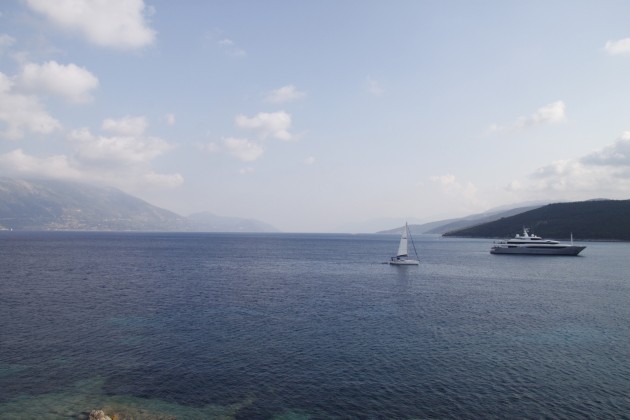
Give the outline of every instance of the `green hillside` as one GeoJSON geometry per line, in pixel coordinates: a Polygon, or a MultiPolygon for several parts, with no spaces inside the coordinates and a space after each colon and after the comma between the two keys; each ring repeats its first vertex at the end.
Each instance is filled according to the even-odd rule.
{"type": "Polygon", "coordinates": [[[464,237],[477,237],[500,238],[513,237],[516,233],[520,233],[524,227],[529,227],[532,233],[546,238],[561,239],[568,239],[572,233],[576,240],[630,240],[630,200],[599,200],[591,201],[550,204],[542,207],[509,217],[463,229],[446,232],[443,236],[464,237]]]}

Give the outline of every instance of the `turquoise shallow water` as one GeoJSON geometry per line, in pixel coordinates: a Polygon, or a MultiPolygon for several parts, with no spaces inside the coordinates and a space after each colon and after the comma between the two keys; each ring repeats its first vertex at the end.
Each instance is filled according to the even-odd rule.
{"type": "Polygon", "coordinates": [[[536,418],[624,417],[630,413],[630,304],[630,282],[628,278],[630,243],[589,243],[580,257],[490,256],[488,240],[443,239],[432,235],[415,238],[421,261],[420,267],[395,267],[382,264],[397,248],[398,237],[377,235],[28,233],[2,232],[0,244],[0,418],[84,418],[91,409],[100,408],[138,418],[536,418]]]}

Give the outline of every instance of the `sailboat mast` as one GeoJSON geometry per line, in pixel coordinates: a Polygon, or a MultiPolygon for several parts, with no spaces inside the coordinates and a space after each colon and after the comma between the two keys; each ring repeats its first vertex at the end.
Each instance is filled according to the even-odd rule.
{"type": "Polygon", "coordinates": [[[419,261],[419,256],[418,256],[414,241],[413,242],[413,238],[409,231],[409,229],[407,224],[406,222],[406,227],[408,236],[411,240],[411,241],[414,251],[417,260],[418,259],[419,261]]]}

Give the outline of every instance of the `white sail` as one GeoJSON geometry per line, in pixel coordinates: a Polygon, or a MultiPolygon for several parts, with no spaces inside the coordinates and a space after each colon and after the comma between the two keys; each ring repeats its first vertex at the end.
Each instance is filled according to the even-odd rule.
{"type": "Polygon", "coordinates": [[[403,229],[403,230],[398,250],[397,255],[397,257],[404,257],[408,256],[408,228],[407,223],[403,229]]]}
{"type": "MultiPolygon", "coordinates": [[[[395,257],[391,257],[388,263],[391,265],[419,265],[419,261],[416,259],[409,259],[408,256],[408,240],[411,240],[413,245],[413,240],[410,233],[407,223],[406,223],[403,229],[399,245],[397,254],[395,257]]],[[[415,251],[415,244],[414,246],[414,253],[415,251]]],[[[417,258],[417,251],[416,253],[416,258],[417,258]]]]}

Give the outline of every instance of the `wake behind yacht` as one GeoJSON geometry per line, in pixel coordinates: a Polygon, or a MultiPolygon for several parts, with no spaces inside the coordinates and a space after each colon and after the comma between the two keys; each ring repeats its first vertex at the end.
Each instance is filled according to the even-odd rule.
{"type": "Polygon", "coordinates": [[[534,255],[552,255],[575,256],[579,254],[586,246],[577,246],[573,245],[573,239],[571,234],[571,244],[564,244],[554,240],[544,239],[536,235],[530,233],[528,228],[523,228],[523,234],[517,234],[514,238],[496,243],[491,247],[490,254],[511,254],[534,255]]]}

